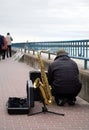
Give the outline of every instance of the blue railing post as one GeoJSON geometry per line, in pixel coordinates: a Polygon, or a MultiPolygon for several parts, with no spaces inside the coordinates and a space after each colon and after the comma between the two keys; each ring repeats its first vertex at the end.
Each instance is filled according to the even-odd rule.
{"type": "Polygon", "coordinates": [[[87,69],[87,60],[85,58],[84,63],[84,69],[87,69]]]}
{"type": "Polygon", "coordinates": [[[50,61],[50,53],[48,53],[48,58],[50,61]]]}

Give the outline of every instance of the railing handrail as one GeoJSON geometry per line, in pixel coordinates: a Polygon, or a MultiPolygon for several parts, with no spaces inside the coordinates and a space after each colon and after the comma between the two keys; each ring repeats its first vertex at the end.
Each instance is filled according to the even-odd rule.
{"type": "Polygon", "coordinates": [[[35,51],[42,50],[46,50],[50,49],[50,54],[48,55],[50,59],[50,55],[53,54],[51,53],[56,54],[57,50],[60,49],[64,49],[67,53],[68,51],[69,56],[73,58],[78,59],[84,60],[84,68],[87,69],[87,64],[89,63],[87,63],[89,60],[89,39],[84,39],[86,40],[76,40],[60,41],[52,41],[40,42],[36,42],[20,43],[13,43],[13,45],[11,46],[16,47],[20,49],[21,48],[25,50],[26,53],[26,50],[31,51],[31,49],[34,53],[32,54],[36,53],[33,51],[37,50],[35,51]]]}

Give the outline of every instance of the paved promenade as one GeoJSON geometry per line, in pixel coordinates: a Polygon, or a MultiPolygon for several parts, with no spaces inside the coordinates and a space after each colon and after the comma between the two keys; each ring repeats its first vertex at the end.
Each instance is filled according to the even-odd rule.
{"type": "MultiPolygon", "coordinates": [[[[6,103],[9,97],[26,97],[26,83],[29,78],[29,71],[34,69],[23,63],[22,63],[12,60],[12,58],[7,58],[9,59],[1,60],[0,63],[0,130],[89,130],[89,103],[88,103],[80,98],[78,97],[77,96],[77,101],[75,106],[71,106],[71,107],[67,104],[63,107],[56,106],[56,105],[54,102],[52,105],[48,106],[48,110],[54,111],[55,112],[62,113],[66,114],[64,116],[56,115],[49,113],[43,114],[43,113],[36,115],[31,116],[25,115],[9,115],[7,112],[7,110],[6,103]]],[[[36,101],[35,106],[33,109],[33,112],[40,111],[41,111],[42,104],[36,101]]]]}

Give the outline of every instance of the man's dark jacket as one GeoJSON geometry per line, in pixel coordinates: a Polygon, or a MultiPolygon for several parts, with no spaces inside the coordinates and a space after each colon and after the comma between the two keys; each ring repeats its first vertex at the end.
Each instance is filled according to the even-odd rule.
{"type": "Polygon", "coordinates": [[[56,93],[70,94],[75,93],[80,89],[81,85],[79,79],[79,72],[77,64],[72,60],[70,58],[67,54],[62,54],[58,56],[57,56],[52,63],[51,62],[48,68],[48,79],[49,83],[53,89],[54,89],[56,93]]]}

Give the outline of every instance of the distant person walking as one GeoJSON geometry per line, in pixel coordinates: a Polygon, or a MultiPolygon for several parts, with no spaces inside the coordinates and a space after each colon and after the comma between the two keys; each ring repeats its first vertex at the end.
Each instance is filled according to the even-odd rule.
{"type": "Polygon", "coordinates": [[[12,51],[11,47],[12,43],[10,43],[14,40],[13,39],[10,34],[11,33],[7,33],[6,37],[7,43],[7,57],[11,56],[10,57],[12,56],[12,51]]]}
{"type": "Polygon", "coordinates": [[[2,56],[2,59],[5,59],[5,55],[7,50],[7,41],[5,37],[6,36],[0,35],[0,61],[2,56]]]}

